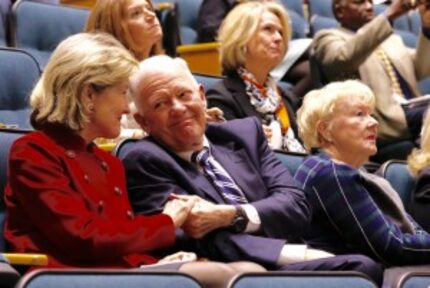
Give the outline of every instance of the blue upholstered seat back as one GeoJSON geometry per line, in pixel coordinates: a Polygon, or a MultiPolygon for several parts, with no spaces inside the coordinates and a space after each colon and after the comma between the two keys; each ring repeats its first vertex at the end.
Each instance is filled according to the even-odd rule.
{"type": "Polygon", "coordinates": [[[172,272],[148,272],[136,270],[108,270],[96,269],[86,270],[82,269],[66,270],[40,270],[26,275],[18,284],[15,288],[107,288],[169,288],[173,287],[178,288],[200,288],[201,286],[195,279],[185,274],[172,272]]]}
{"type": "Polygon", "coordinates": [[[89,13],[89,9],[80,9],[62,5],[57,5],[41,3],[27,0],[19,0],[13,7],[12,13],[15,24],[13,28],[12,40],[16,47],[23,49],[31,53],[39,63],[42,68],[45,66],[52,52],[61,41],[71,35],[78,33],[82,31],[89,13]]]}
{"type": "Polygon", "coordinates": [[[363,275],[358,273],[326,272],[268,272],[264,273],[250,273],[241,275],[231,283],[230,288],[258,288],[262,287],[267,288],[282,288],[286,287],[305,288],[355,288],[376,288],[377,286],[373,282],[363,275]]]}
{"type": "Polygon", "coordinates": [[[332,0],[308,0],[308,4],[310,17],[314,15],[318,15],[330,18],[334,18],[334,15],[332,9],[332,0]]]}
{"type": "Polygon", "coordinates": [[[392,186],[399,194],[406,208],[410,200],[411,195],[415,187],[416,183],[416,179],[412,175],[408,169],[408,167],[405,161],[395,160],[390,160],[382,165],[381,169],[383,177],[389,181],[392,186]]]}
{"type": "Polygon", "coordinates": [[[327,29],[336,28],[340,26],[339,21],[338,23],[336,19],[316,14],[312,16],[310,20],[311,32],[314,36],[318,31],[325,29],[327,29]]]}
{"type": "Polygon", "coordinates": [[[181,44],[192,44],[197,43],[197,21],[199,9],[201,4],[203,0],[177,0],[179,11],[179,18],[180,32],[181,44]]]}
{"type": "Polygon", "coordinates": [[[198,83],[199,83],[203,84],[205,91],[207,91],[219,81],[223,79],[223,77],[217,76],[207,75],[195,73],[193,73],[193,75],[198,83]]]}
{"type": "Polygon", "coordinates": [[[29,106],[28,102],[29,96],[35,84],[40,76],[40,70],[38,65],[34,58],[26,52],[18,50],[4,48],[0,48],[0,122],[9,125],[18,125],[19,128],[29,128],[29,106]]]}
{"type": "Polygon", "coordinates": [[[3,18],[1,14],[0,15],[0,47],[5,46],[6,46],[5,27],[5,23],[3,18]]]}
{"type": "Polygon", "coordinates": [[[307,154],[279,151],[275,151],[276,155],[281,161],[288,169],[292,177],[293,176],[294,176],[297,170],[302,163],[304,159],[308,156],[307,154]]]}

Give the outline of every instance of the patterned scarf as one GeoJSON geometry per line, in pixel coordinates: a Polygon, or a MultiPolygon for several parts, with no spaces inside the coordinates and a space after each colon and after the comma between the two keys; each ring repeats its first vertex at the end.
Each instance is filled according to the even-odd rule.
{"type": "Polygon", "coordinates": [[[249,97],[251,103],[262,118],[262,123],[270,127],[273,121],[278,122],[280,127],[283,138],[281,147],[273,147],[276,148],[280,148],[284,150],[296,152],[306,152],[302,145],[296,138],[290,124],[290,119],[287,108],[286,108],[282,99],[277,90],[277,85],[276,80],[269,76],[264,86],[258,83],[253,74],[243,67],[237,68],[237,73],[244,83],[246,93],[249,97]]]}

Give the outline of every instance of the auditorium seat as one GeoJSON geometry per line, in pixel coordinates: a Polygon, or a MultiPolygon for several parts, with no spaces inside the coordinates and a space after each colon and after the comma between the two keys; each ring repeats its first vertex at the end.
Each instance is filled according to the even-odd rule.
{"type": "Polygon", "coordinates": [[[293,152],[288,152],[280,150],[275,150],[275,153],[277,157],[287,168],[292,176],[294,176],[297,170],[302,163],[304,159],[308,156],[308,154],[293,152]]]}
{"type": "Polygon", "coordinates": [[[3,288],[11,288],[15,287],[16,282],[19,280],[20,275],[9,263],[5,257],[1,254],[0,255],[0,287],[3,288]]]}
{"type": "Polygon", "coordinates": [[[135,269],[77,269],[43,269],[31,272],[23,277],[16,286],[16,288],[120,288],[165,288],[169,287],[182,288],[202,288],[201,284],[196,280],[190,276],[179,272],[152,272],[135,269]]]}
{"type": "Polygon", "coordinates": [[[293,271],[291,272],[276,272],[254,273],[245,273],[236,277],[230,284],[229,288],[258,288],[262,287],[269,288],[281,288],[285,287],[298,288],[361,288],[377,288],[377,285],[371,280],[363,274],[356,272],[347,272],[329,271],[325,272],[319,271],[293,271]]]}
{"type": "Polygon", "coordinates": [[[60,5],[49,4],[28,0],[18,0],[12,8],[12,16],[11,35],[12,45],[28,52],[34,56],[38,62],[42,70],[46,64],[52,52],[61,41],[71,35],[78,33],[82,31],[89,13],[89,10],[60,5]]]}
{"type": "Polygon", "coordinates": [[[203,0],[181,0],[177,1],[169,0],[153,0],[153,3],[156,4],[163,2],[176,2],[178,6],[178,17],[179,29],[180,41],[181,45],[189,44],[193,44],[197,43],[197,21],[199,9],[201,4],[203,0]]]}
{"type": "Polygon", "coordinates": [[[333,18],[334,20],[334,15],[332,9],[332,0],[308,0],[309,13],[309,17],[312,18],[312,16],[316,15],[323,16],[329,18],[333,18]]]}
{"type": "Polygon", "coordinates": [[[396,160],[389,160],[382,165],[380,169],[381,169],[382,176],[386,179],[397,192],[402,200],[405,207],[407,207],[409,203],[411,196],[416,184],[416,180],[411,173],[408,168],[406,161],[396,160]]]}
{"type": "Polygon", "coordinates": [[[310,20],[310,24],[311,34],[314,35],[319,31],[325,29],[329,29],[336,28],[340,26],[339,22],[333,18],[323,16],[316,14],[312,16],[310,20]]]}
{"type": "Polygon", "coordinates": [[[12,126],[22,128],[30,128],[29,116],[30,114],[28,99],[34,85],[39,78],[41,73],[38,65],[35,59],[31,55],[24,51],[10,48],[0,48],[0,122],[8,126],[12,126]]]}
{"type": "Polygon", "coordinates": [[[214,85],[215,84],[222,79],[224,78],[220,76],[209,75],[198,73],[193,73],[193,75],[198,83],[202,84],[204,86],[205,90],[206,91],[207,91],[213,87],[214,85]]]}
{"type": "Polygon", "coordinates": [[[2,16],[0,13],[0,47],[6,46],[6,33],[5,26],[6,28],[5,22],[2,18],[2,16]]]}
{"type": "Polygon", "coordinates": [[[430,272],[428,271],[411,271],[402,276],[399,282],[395,288],[426,288],[430,287],[430,272]]]}

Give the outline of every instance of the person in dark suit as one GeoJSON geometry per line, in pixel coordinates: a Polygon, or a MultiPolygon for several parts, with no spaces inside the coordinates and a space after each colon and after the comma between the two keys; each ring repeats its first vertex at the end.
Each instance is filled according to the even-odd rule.
{"type": "Polygon", "coordinates": [[[226,78],[222,80],[207,92],[208,102],[209,107],[217,107],[223,110],[225,119],[233,119],[254,116],[258,117],[263,124],[271,147],[275,149],[282,149],[295,152],[306,152],[297,136],[297,129],[294,112],[295,104],[277,85],[276,81],[269,75],[272,69],[281,62],[287,50],[289,38],[291,33],[287,14],[280,4],[272,2],[248,2],[237,6],[228,14],[219,31],[221,61],[226,78]]]}
{"type": "Polygon", "coordinates": [[[69,37],[58,45],[31,95],[32,123],[37,130],[19,139],[11,146],[8,183],[5,193],[5,199],[7,214],[5,236],[13,252],[43,253],[48,255],[48,267],[93,267],[130,268],[148,264],[157,264],[157,268],[152,266],[141,269],[157,269],[178,270],[192,275],[208,287],[224,287],[235,274],[246,271],[265,271],[261,266],[253,263],[233,263],[195,262],[195,253],[179,252],[164,258],[154,255],[163,255],[161,251],[173,246],[175,239],[175,230],[182,226],[195,200],[170,199],[159,213],[151,216],[135,215],[132,210],[126,190],[124,170],[121,162],[110,154],[98,148],[93,142],[97,137],[113,138],[119,135],[121,115],[129,113],[127,93],[130,75],[135,72],[138,64],[131,54],[116,40],[107,34],[92,34],[82,33],[69,37]]]}
{"type": "Polygon", "coordinates": [[[199,255],[222,261],[248,260],[261,264],[270,269],[293,270],[357,270],[368,274],[376,281],[380,281],[379,266],[360,255],[336,256],[308,247],[299,241],[302,232],[309,222],[311,211],[302,191],[298,189],[288,171],[269,148],[260,123],[256,117],[230,121],[222,124],[207,124],[204,117],[206,105],[203,87],[196,82],[184,61],[166,56],[155,56],[140,63],[140,71],[131,79],[131,90],[138,112],[135,116],[136,120],[150,136],[130,144],[121,156],[126,169],[127,183],[134,211],[139,214],[151,215],[162,210],[168,199],[195,199],[195,203],[185,223],[184,230],[195,250],[199,255]]]}

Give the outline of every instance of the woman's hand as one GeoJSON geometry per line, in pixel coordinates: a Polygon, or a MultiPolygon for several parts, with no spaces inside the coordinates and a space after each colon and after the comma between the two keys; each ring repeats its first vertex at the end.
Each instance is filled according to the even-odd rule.
{"type": "Polygon", "coordinates": [[[186,261],[195,261],[197,260],[197,256],[196,254],[192,252],[187,252],[181,251],[167,256],[158,261],[157,265],[158,264],[162,264],[175,262],[186,261]]]}
{"type": "Polygon", "coordinates": [[[190,197],[186,198],[176,198],[169,200],[166,204],[162,213],[165,214],[169,215],[172,219],[176,228],[177,228],[181,227],[187,218],[197,199],[193,197],[190,197]]]}

